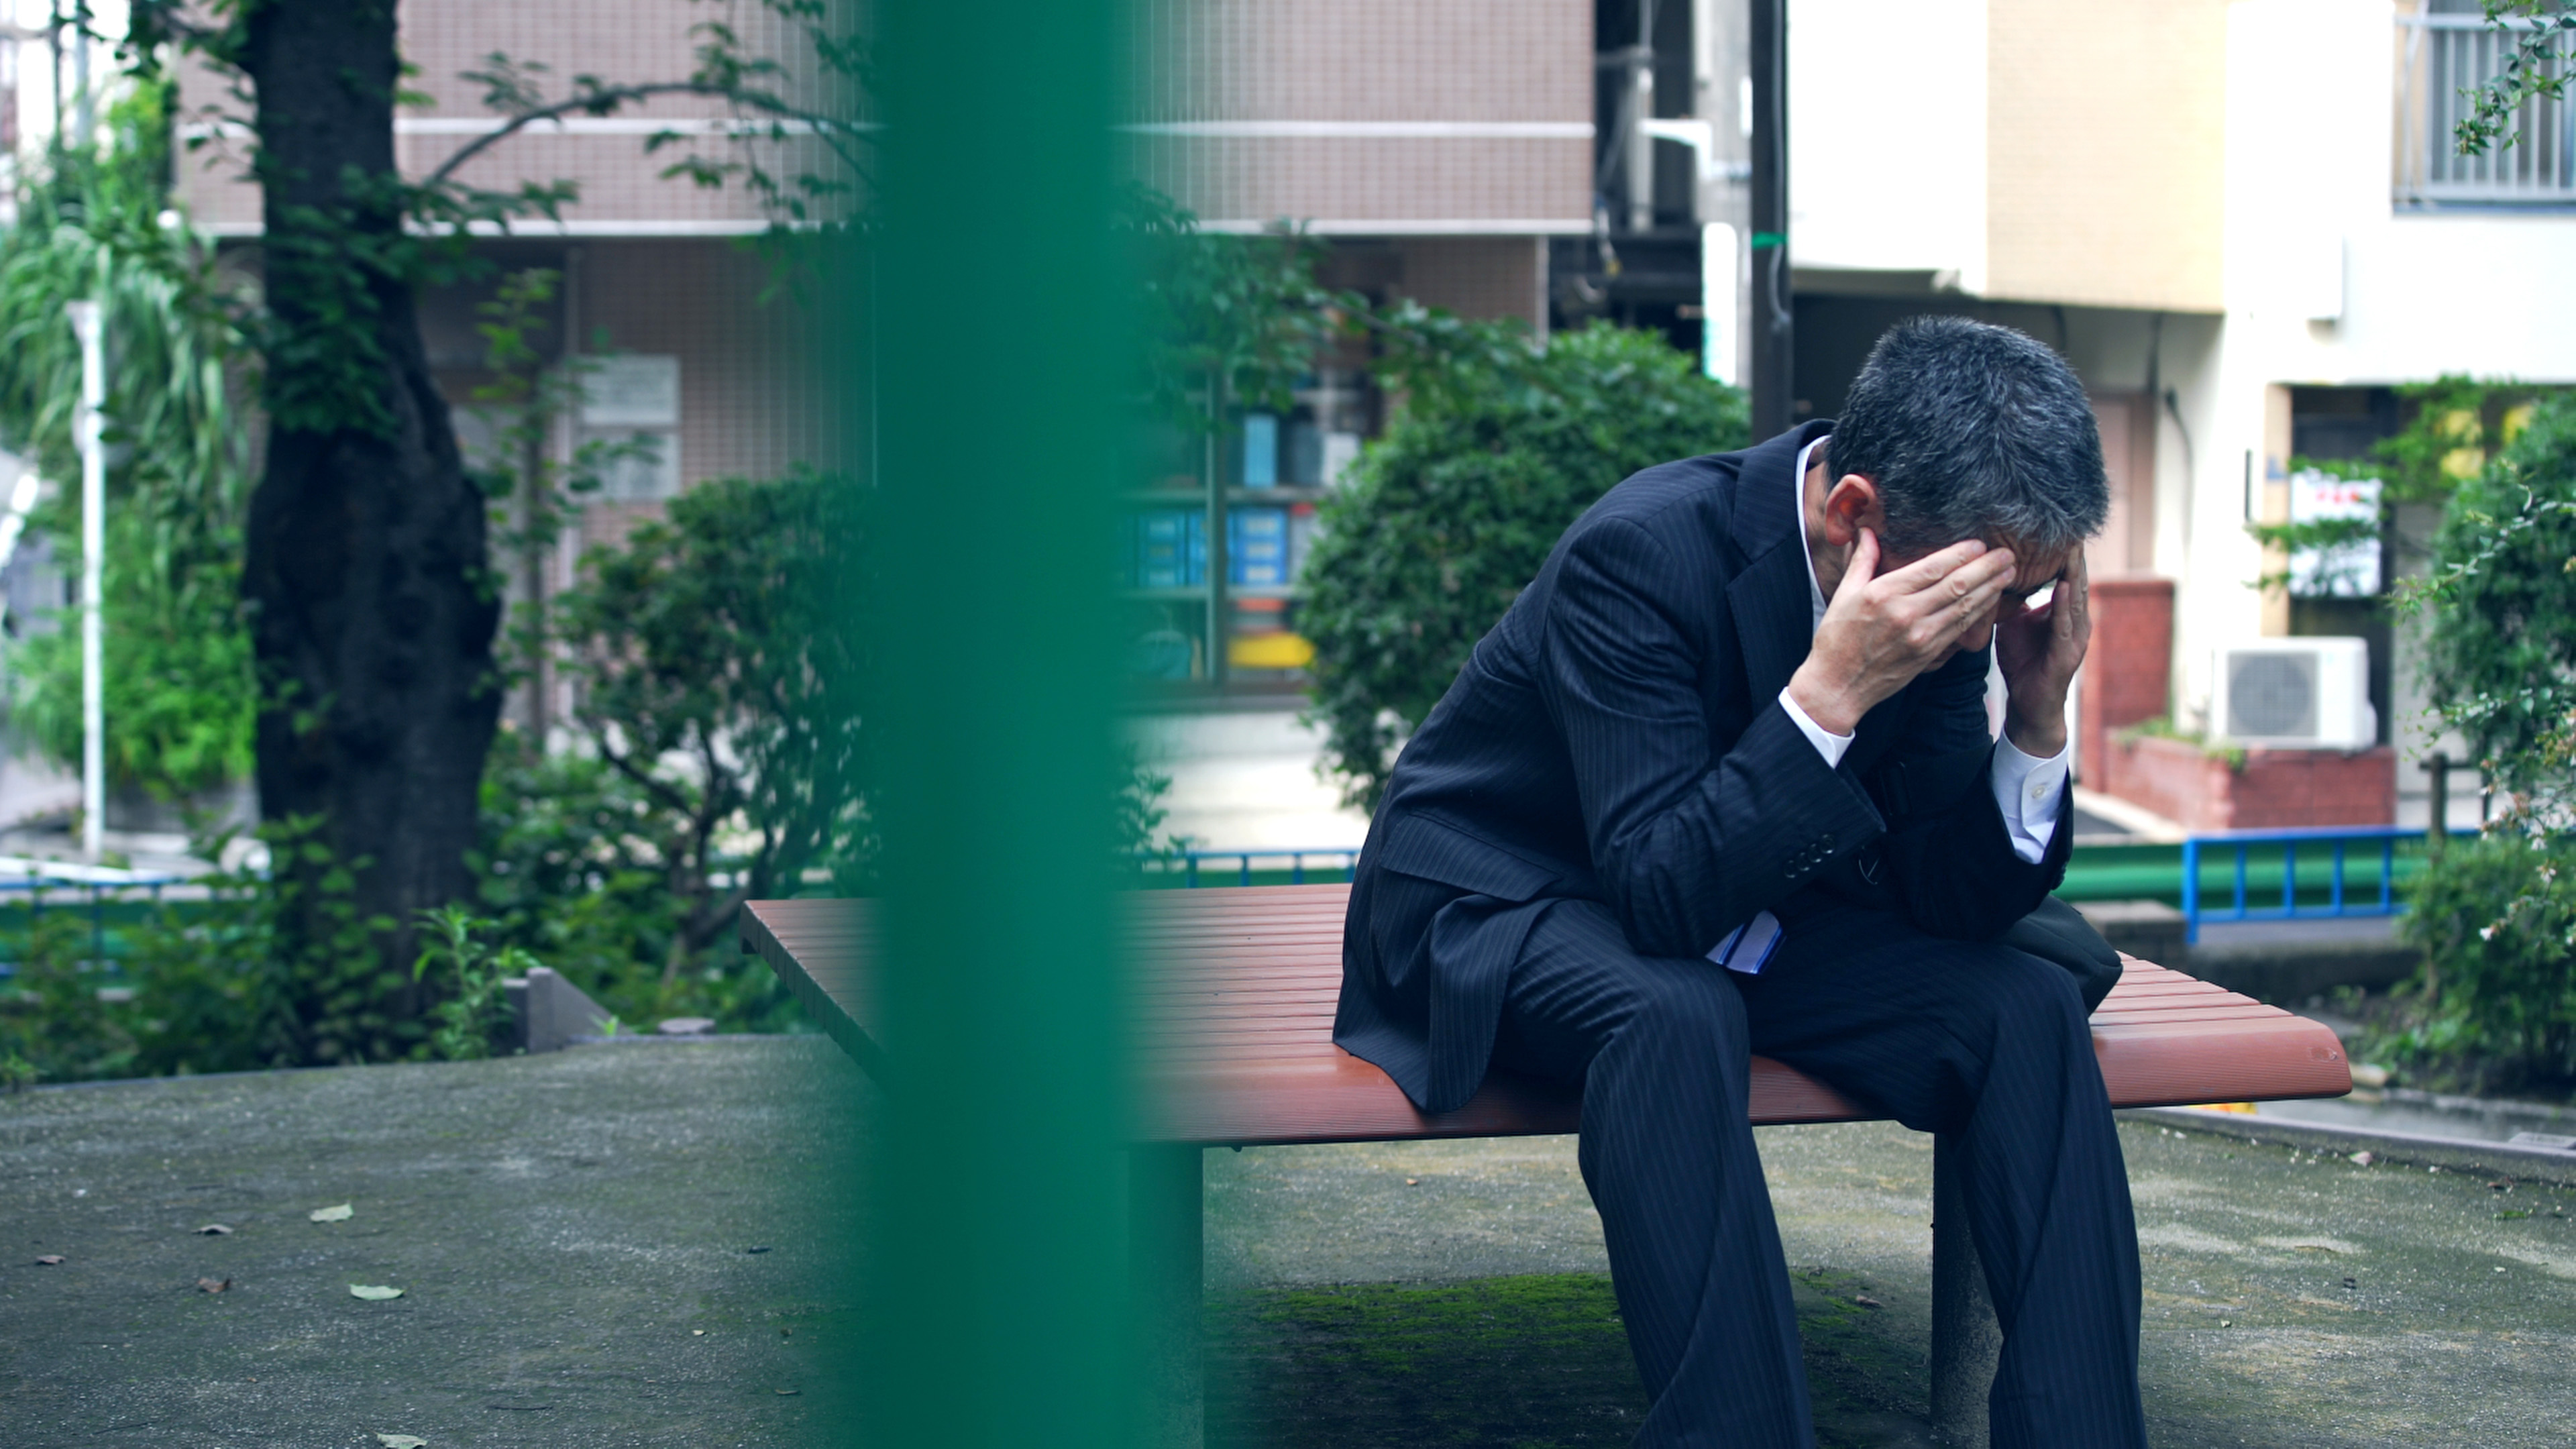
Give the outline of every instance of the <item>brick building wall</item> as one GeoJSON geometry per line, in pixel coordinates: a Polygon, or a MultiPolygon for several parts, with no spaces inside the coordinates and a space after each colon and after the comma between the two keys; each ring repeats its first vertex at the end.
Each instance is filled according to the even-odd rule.
{"type": "Polygon", "coordinates": [[[2174,582],[2164,578],[2094,578],[2090,584],[2092,635],[2080,681],[2078,774],[2089,785],[2110,777],[2107,753],[2110,737],[2123,728],[2168,714],[2174,582]]]}
{"type": "MultiPolygon", "coordinates": [[[[484,83],[463,78],[465,72],[489,70],[494,53],[509,56],[549,101],[573,95],[573,77],[588,74],[610,84],[684,80],[697,69],[698,25],[720,21],[735,30],[743,54],[780,62],[788,92],[824,111],[835,105],[797,28],[752,0],[545,0],[405,0],[400,10],[402,53],[418,70],[405,84],[426,99],[396,113],[396,157],[407,177],[423,177],[493,125],[497,115],[483,101],[484,83]]],[[[725,133],[731,112],[716,98],[655,96],[605,117],[576,117],[531,127],[493,147],[459,171],[460,181],[507,191],[525,180],[574,182],[581,198],[563,209],[565,228],[575,234],[622,235],[757,231],[767,223],[756,198],[737,184],[710,190],[659,173],[692,150],[713,160],[753,159],[780,176],[833,172],[823,144],[809,136],[739,138],[725,133]],[[665,127],[681,130],[684,139],[648,154],[646,141],[665,127]]],[[[178,190],[192,217],[218,235],[249,235],[258,231],[259,197],[242,164],[247,145],[215,122],[247,116],[231,82],[189,56],[180,64],[181,111],[199,148],[179,161],[178,190]]],[[[550,231],[541,221],[521,230],[550,231]]]]}
{"type": "Polygon", "coordinates": [[[1543,332],[1547,319],[1545,242],[1543,238],[1417,237],[1401,241],[1402,277],[1389,285],[1390,292],[1469,318],[1519,317],[1543,332]]]}
{"type": "Polygon", "coordinates": [[[1321,231],[1386,234],[1579,231],[1589,226],[1592,138],[1591,6],[1575,0],[1151,0],[1140,23],[1133,121],[1142,128],[1134,152],[1138,174],[1215,224],[1252,227],[1284,218],[1314,223],[1321,231]]]}

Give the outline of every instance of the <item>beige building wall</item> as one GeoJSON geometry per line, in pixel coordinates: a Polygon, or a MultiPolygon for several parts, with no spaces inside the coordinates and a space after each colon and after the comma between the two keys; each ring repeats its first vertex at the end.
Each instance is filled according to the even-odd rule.
{"type": "MultiPolygon", "coordinates": [[[[396,159],[407,177],[419,180],[497,124],[501,115],[484,102],[487,85],[464,74],[493,70],[492,55],[507,55],[547,102],[575,95],[574,77],[590,74],[608,85],[684,81],[699,67],[694,27],[715,19],[734,27],[743,55],[776,60],[787,68],[786,89],[821,110],[831,107],[800,31],[764,6],[692,4],[681,0],[404,0],[400,12],[402,53],[418,70],[405,83],[422,101],[398,109],[395,122],[396,159]]],[[[838,173],[823,144],[808,134],[777,139],[732,135],[734,116],[720,100],[667,94],[624,106],[611,115],[535,124],[500,142],[460,169],[458,179],[472,186],[511,192],[525,182],[571,181],[580,197],[563,208],[563,228],[538,219],[519,227],[523,232],[610,235],[754,232],[769,222],[757,197],[738,182],[711,189],[659,174],[690,153],[718,163],[753,162],[782,179],[838,173]],[[648,153],[647,142],[665,128],[681,137],[648,153]]],[[[246,174],[247,139],[234,128],[249,116],[231,81],[190,56],[180,62],[181,111],[193,149],[178,162],[178,191],[197,224],[219,235],[250,235],[259,230],[259,193],[246,174]]]]}
{"type": "Polygon", "coordinates": [[[763,300],[773,278],[765,258],[725,240],[628,240],[582,244],[578,262],[578,315],[585,349],[602,342],[616,351],[681,358],[680,484],[684,487],[716,477],[776,477],[797,466],[833,467],[839,430],[815,375],[814,309],[785,289],[763,300]]]}
{"type": "Polygon", "coordinates": [[[2226,34],[2226,0],[1988,0],[1987,246],[1986,296],[2154,310],[2212,312],[2222,309],[2226,34]]]}
{"type": "Polygon", "coordinates": [[[1290,219],[1327,233],[1438,234],[1577,232],[1589,228],[1593,92],[1591,5],[1582,0],[1148,0],[1139,30],[1134,165],[1138,174],[1217,226],[1242,229],[1290,219]]]}

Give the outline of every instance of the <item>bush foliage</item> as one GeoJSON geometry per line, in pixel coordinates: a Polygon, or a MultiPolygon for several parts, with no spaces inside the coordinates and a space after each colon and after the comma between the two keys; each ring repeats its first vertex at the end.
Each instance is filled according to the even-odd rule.
{"type": "Polygon", "coordinates": [[[862,869],[870,836],[858,777],[861,712],[851,692],[862,668],[846,584],[862,570],[860,490],[843,478],[800,472],[782,480],[713,480],[671,500],[668,515],[584,556],[579,586],[555,598],[544,634],[519,638],[522,661],[545,649],[576,684],[578,748],[545,754],[505,737],[486,773],[483,843],[476,857],[484,913],[499,921],[500,939],[533,953],[631,1022],[679,1014],[714,1016],[725,1027],[776,1026],[794,1015],[766,967],[746,963],[732,940],[742,900],[799,894],[810,878],[862,869]]]}
{"type": "Polygon", "coordinates": [[[1474,646],[1535,574],[1562,531],[1609,488],[1636,470],[1659,462],[1745,446],[1748,419],[1742,393],[1701,376],[1693,360],[1658,334],[1598,324],[1535,347],[1519,329],[1406,310],[1390,318],[1387,381],[1406,401],[1383,435],[1364,449],[1350,481],[1320,507],[1322,532],[1304,569],[1300,630],[1315,644],[1313,712],[1328,728],[1328,765],[1342,777],[1349,802],[1374,809],[1397,747],[1446,690],[1474,646]]]}
{"type": "Polygon", "coordinates": [[[2407,599],[2420,606],[2429,690],[2441,718],[2467,739],[2503,805],[2483,840],[2453,845],[2419,879],[2407,931],[2428,953],[2415,1021],[2393,1045],[2402,1053],[2444,1060],[2484,1085],[2576,1080],[2576,774],[2576,396],[2541,399],[2511,442],[2453,495],[2435,542],[2432,574],[2407,599]]]}
{"type": "MultiPolygon", "coordinates": [[[[210,246],[184,226],[168,224],[166,90],[145,84],[111,110],[112,144],[98,155],[56,151],[0,239],[0,439],[57,486],[29,520],[66,572],[78,570],[80,465],[74,435],[82,355],[63,308],[75,298],[100,300],[108,363],[104,673],[107,764],[113,778],[167,798],[242,778],[249,772],[255,692],[250,645],[238,608],[243,512],[249,489],[251,430],[236,397],[250,363],[233,297],[210,246]]],[[[9,620],[12,725],[57,762],[76,767],[81,757],[81,677],[77,632],[42,619],[9,620]]]]}

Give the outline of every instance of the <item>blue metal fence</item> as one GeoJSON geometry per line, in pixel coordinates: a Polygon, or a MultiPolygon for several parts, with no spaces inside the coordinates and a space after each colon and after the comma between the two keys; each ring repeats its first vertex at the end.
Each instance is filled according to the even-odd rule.
{"type": "MultiPolygon", "coordinates": [[[[106,916],[109,905],[127,902],[159,904],[167,887],[187,885],[187,877],[170,874],[151,874],[120,868],[17,857],[0,857],[0,910],[17,906],[22,900],[31,915],[49,909],[85,910],[91,927],[90,969],[107,970],[111,965],[106,916]],[[72,898],[59,904],[48,898],[58,894],[72,898]]],[[[14,976],[18,944],[0,939],[0,980],[14,976]]]]}
{"type": "MultiPolygon", "coordinates": [[[[2188,837],[2182,844],[2182,903],[2187,941],[2197,942],[2202,923],[2382,916],[2401,913],[2406,907],[2395,895],[2400,843],[2424,841],[2426,830],[2393,826],[2234,831],[2188,837]],[[2279,905],[2256,904],[2249,895],[2249,858],[2253,852],[2277,847],[2281,851],[2279,905]],[[2204,902],[2202,888],[2203,856],[2220,852],[2232,856],[2232,886],[2227,907],[2213,908],[2204,902]],[[2312,862],[2325,856],[2324,902],[2300,903],[2299,859],[2304,851],[2312,862]],[[2351,889],[2350,866],[2357,846],[2363,858],[2376,863],[2358,895],[2351,889]]],[[[2477,828],[2454,828],[2453,836],[2475,836],[2477,828]]],[[[2320,889],[2313,865],[2308,888],[2312,894],[2320,889]]]]}
{"type": "MultiPolygon", "coordinates": [[[[1256,861],[1284,862],[1292,884],[1348,882],[1359,852],[1356,848],[1314,849],[1191,850],[1143,853],[1140,858],[1147,874],[1180,875],[1184,889],[1210,884],[1253,885],[1256,861]],[[1230,871],[1209,868],[1219,862],[1233,862],[1230,871]],[[1327,861],[1329,865],[1308,864],[1327,861]]],[[[1265,875],[1284,868],[1277,864],[1267,864],[1259,868],[1265,875]]]]}

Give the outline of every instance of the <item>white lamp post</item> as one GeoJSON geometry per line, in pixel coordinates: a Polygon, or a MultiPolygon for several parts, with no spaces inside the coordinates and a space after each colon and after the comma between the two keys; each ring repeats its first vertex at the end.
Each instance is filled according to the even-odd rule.
{"type": "Polygon", "coordinates": [[[103,643],[104,463],[102,439],[105,386],[101,315],[96,301],[74,301],[66,307],[82,348],[81,407],[76,420],[76,438],[82,461],[82,574],[81,607],[83,694],[83,851],[93,862],[102,855],[105,808],[103,709],[103,643]]]}

